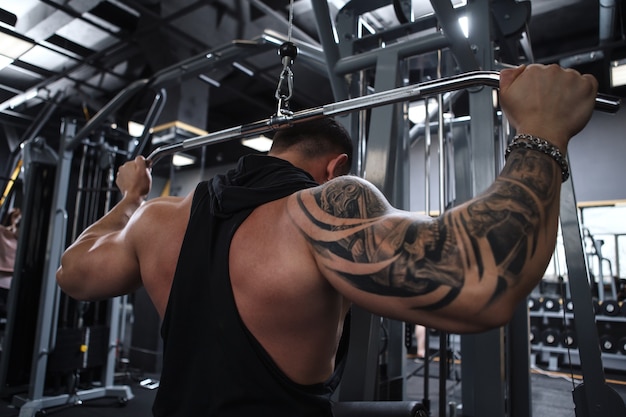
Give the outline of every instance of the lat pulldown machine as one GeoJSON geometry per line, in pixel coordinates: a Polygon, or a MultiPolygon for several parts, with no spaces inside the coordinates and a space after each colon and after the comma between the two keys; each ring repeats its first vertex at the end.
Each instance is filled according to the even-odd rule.
{"type": "MultiPolygon", "coordinates": [[[[154,150],[147,158],[152,164],[157,163],[162,157],[184,150],[247,137],[288,127],[294,124],[326,116],[335,116],[386,105],[471,87],[482,86],[497,88],[499,84],[499,73],[494,71],[473,71],[450,77],[435,80],[332,103],[316,108],[293,112],[279,104],[278,112],[270,118],[188,139],[176,144],[162,146],[154,150]]],[[[182,65],[159,74],[152,80],[140,80],[123,91],[88,123],[84,128],[76,133],[71,126],[65,126],[64,137],[64,152],[61,156],[62,161],[70,160],[72,151],[85,138],[110,114],[135,92],[148,86],[158,86],[160,82],[175,78],[170,76],[177,71],[192,72],[199,69],[182,65]]],[[[615,400],[607,389],[597,387],[606,387],[602,373],[597,371],[597,363],[592,360],[586,362],[592,364],[590,372],[600,376],[600,381],[577,391],[575,397],[578,417],[588,417],[611,416],[612,410],[623,410],[623,404],[615,400]],[[603,400],[607,405],[598,404],[603,400]],[[605,401],[607,397],[614,401],[605,401]],[[601,409],[602,413],[594,412],[601,409]]],[[[46,273],[45,287],[50,294],[54,294],[54,272],[63,249],[59,244],[53,244],[49,251],[50,260],[46,273]]],[[[64,229],[63,211],[65,195],[56,191],[54,200],[51,236],[58,236],[60,230],[64,229]]],[[[599,95],[596,100],[596,109],[613,112],[618,111],[620,104],[619,100],[606,96],[599,95]]],[[[227,62],[236,56],[232,51],[246,45],[244,42],[230,46],[209,58],[216,62],[227,62]]],[[[53,403],[51,398],[49,402],[38,393],[39,398],[31,398],[23,405],[24,411],[44,407],[53,403]]],[[[162,90],[162,94],[158,94],[145,126],[157,118],[164,94],[162,90]]],[[[46,344],[40,348],[36,369],[45,371],[46,344]]],[[[54,314],[56,296],[52,295],[45,307],[45,317],[52,318],[54,314]]],[[[61,163],[57,177],[57,184],[66,180],[68,174],[66,170],[67,164],[61,163]]],[[[112,387],[115,395],[133,396],[125,387],[112,387]]],[[[581,312],[575,311],[578,325],[581,317],[588,313],[584,312],[585,297],[583,293],[581,302],[581,312]]],[[[283,92],[279,86],[276,97],[285,102],[289,97],[289,91],[283,92]]],[[[564,202],[572,211],[576,212],[575,201],[564,202]]],[[[144,143],[150,130],[147,126],[141,139],[144,143]]],[[[596,352],[584,353],[581,349],[581,362],[583,354],[593,356],[596,352]]],[[[289,59],[290,55],[286,54],[283,58],[289,59]]],[[[67,396],[60,399],[67,402],[67,396]]],[[[348,411],[353,409],[348,405],[348,411]]]]}

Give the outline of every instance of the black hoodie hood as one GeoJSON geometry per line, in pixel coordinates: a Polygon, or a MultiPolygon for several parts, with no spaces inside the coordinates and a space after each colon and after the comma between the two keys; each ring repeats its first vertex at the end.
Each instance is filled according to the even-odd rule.
{"type": "Polygon", "coordinates": [[[314,187],[319,185],[310,174],[287,161],[276,157],[260,155],[249,155],[241,158],[236,167],[224,174],[218,175],[208,182],[210,203],[212,213],[218,217],[228,217],[237,212],[255,207],[287,196],[301,189],[314,187]]]}

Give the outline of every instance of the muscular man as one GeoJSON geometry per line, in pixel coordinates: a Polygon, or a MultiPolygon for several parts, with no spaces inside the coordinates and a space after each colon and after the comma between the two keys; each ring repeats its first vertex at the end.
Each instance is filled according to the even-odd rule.
{"type": "MultiPolygon", "coordinates": [[[[518,304],[541,279],[555,245],[562,172],[554,158],[537,149],[513,148],[503,170],[488,191],[434,219],[394,209],[370,183],[346,174],[352,157],[348,137],[330,120],[297,125],[277,133],[270,155],[243,158],[237,169],[200,186],[186,198],[159,198],[143,203],[151,184],[150,172],[141,156],[120,168],[117,183],[124,197],[110,212],[84,232],[65,253],[56,279],[63,290],[76,299],[90,300],[124,294],[144,285],[163,321],[164,359],[161,386],[153,410],[156,416],[230,415],[331,416],[329,398],[340,377],[345,345],[341,342],[346,314],[353,303],[379,315],[453,332],[477,332],[505,324],[518,304]]],[[[593,77],[554,66],[530,65],[500,72],[500,95],[502,107],[517,132],[541,137],[565,153],[569,140],[587,124],[593,109],[598,84],[593,77]]]]}

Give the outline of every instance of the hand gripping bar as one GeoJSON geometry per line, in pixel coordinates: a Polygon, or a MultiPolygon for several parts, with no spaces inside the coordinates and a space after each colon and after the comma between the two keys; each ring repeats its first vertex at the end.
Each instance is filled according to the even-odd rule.
{"type": "MultiPolygon", "coordinates": [[[[334,116],[356,111],[409,100],[410,98],[425,97],[456,90],[479,86],[499,87],[500,75],[498,71],[475,71],[375,93],[296,112],[288,116],[280,115],[275,115],[267,119],[214,132],[204,135],[187,139],[179,143],[164,145],[153,150],[147,158],[151,166],[163,157],[185,150],[194,149],[206,145],[220,143],[233,139],[243,138],[285,128],[295,123],[308,121],[327,116],[334,116]]],[[[618,111],[621,103],[619,98],[606,95],[597,94],[595,108],[601,111],[613,113],[618,111]]]]}

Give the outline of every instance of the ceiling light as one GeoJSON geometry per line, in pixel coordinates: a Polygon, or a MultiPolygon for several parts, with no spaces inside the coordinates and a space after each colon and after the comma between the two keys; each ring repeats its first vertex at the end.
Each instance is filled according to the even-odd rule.
{"type": "Polygon", "coordinates": [[[252,77],[255,75],[254,71],[248,68],[237,62],[234,62],[232,63],[233,67],[234,67],[242,72],[247,75],[251,77],[252,77]]]}
{"type": "Polygon", "coordinates": [[[195,163],[196,159],[195,157],[188,155],[180,153],[177,153],[173,155],[172,162],[173,165],[179,167],[191,165],[195,163]]]}
{"type": "MultiPolygon", "coordinates": [[[[412,123],[417,124],[425,123],[426,117],[425,110],[425,100],[418,100],[410,103],[408,113],[408,118],[412,123]]],[[[433,115],[433,110],[437,110],[438,106],[436,99],[430,97],[429,102],[429,113],[433,115]]]]}
{"type": "Polygon", "coordinates": [[[22,93],[17,95],[10,99],[0,103],[0,111],[4,111],[8,108],[12,109],[24,103],[33,98],[37,97],[39,92],[38,88],[33,88],[22,93]]]}
{"type": "Polygon", "coordinates": [[[12,109],[24,103],[33,98],[37,97],[38,93],[38,89],[34,88],[33,88],[21,94],[19,94],[14,97],[8,101],[8,106],[12,109]]]}
{"type": "Polygon", "coordinates": [[[251,148],[256,150],[260,152],[266,152],[270,150],[273,141],[266,137],[261,135],[261,136],[246,139],[242,139],[241,142],[243,145],[251,148]]]}
{"type": "Polygon", "coordinates": [[[11,58],[7,57],[3,55],[0,55],[0,70],[6,67],[11,64],[14,60],[11,58]]]}
{"type": "Polygon", "coordinates": [[[611,87],[615,87],[622,86],[626,85],[626,59],[611,61],[610,72],[611,87]]]}
{"type": "Polygon", "coordinates": [[[197,77],[200,79],[205,82],[214,86],[218,88],[221,86],[220,82],[204,74],[201,74],[197,77]]]}
{"type": "Polygon", "coordinates": [[[19,57],[24,53],[32,48],[34,44],[6,33],[4,32],[0,32],[0,54],[15,59],[19,57]]]}
{"type": "Polygon", "coordinates": [[[128,124],[128,132],[130,136],[135,137],[137,138],[142,136],[144,131],[144,125],[141,124],[133,121],[129,121],[128,124]]]}
{"type": "Polygon", "coordinates": [[[463,16],[458,19],[459,23],[459,24],[464,35],[467,39],[469,36],[469,21],[467,16],[463,16]]]}
{"type": "Polygon", "coordinates": [[[11,99],[0,103],[0,111],[3,111],[7,109],[13,109],[21,104],[25,103],[29,100],[35,98],[39,93],[39,89],[35,88],[31,88],[31,89],[24,92],[15,96],[11,99]]]}

